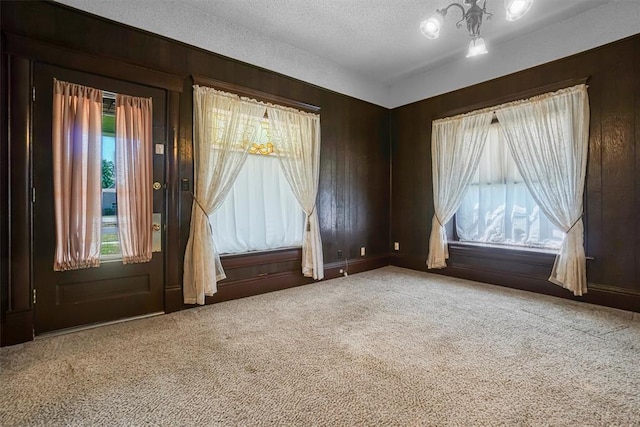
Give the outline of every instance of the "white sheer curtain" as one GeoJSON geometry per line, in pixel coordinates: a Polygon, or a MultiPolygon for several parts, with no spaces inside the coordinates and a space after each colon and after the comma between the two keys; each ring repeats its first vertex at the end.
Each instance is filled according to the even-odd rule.
{"type": "Polygon", "coordinates": [[[103,91],[54,79],[53,99],[52,136],[53,179],[56,245],[53,269],[58,272],[100,266],[101,222],[101,148],[102,126],[102,101],[103,91]]]}
{"type": "Polygon", "coordinates": [[[432,154],[434,215],[432,223],[427,264],[429,269],[446,267],[446,260],[449,256],[448,251],[445,224],[452,218],[459,206],[469,183],[475,173],[486,140],[493,114],[491,111],[481,111],[434,121],[432,127],[432,154]]]}
{"type": "Polygon", "coordinates": [[[185,304],[204,304],[206,296],[212,296],[217,290],[216,282],[226,277],[221,265],[208,217],[221,205],[246,159],[248,150],[260,127],[260,123],[266,111],[266,106],[246,100],[234,95],[195,85],[193,98],[194,106],[194,198],[189,238],[187,244],[184,263],[183,294],[185,304]]]}
{"type": "Polygon", "coordinates": [[[280,160],[282,168],[294,194],[307,217],[302,248],[302,271],[303,275],[319,280],[324,278],[324,271],[322,247],[318,217],[316,207],[316,199],[318,190],[320,157],[320,117],[315,114],[302,112],[291,109],[269,105],[267,110],[275,153],[280,160]]]}
{"type": "Polygon", "coordinates": [[[496,113],[519,170],[535,200],[551,222],[565,232],[566,236],[554,264],[549,280],[579,295],[587,292],[586,263],[584,248],[584,233],[582,217],[583,207],[583,196],[587,159],[589,124],[589,110],[587,88],[584,84],[501,107],[496,113]]]}
{"type": "Polygon", "coordinates": [[[286,247],[301,247],[306,218],[283,173],[278,158],[272,155],[249,154],[222,206],[211,216],[211,224],[216,236],[216,246],[220,254],[260,251],[286,247]]]}
{"type": "Polygon", "coordinates": [[[457,235],[460,241],[474,242],[513,246],[552,249],[559,250],[565,234],[551,223],[537,205],[520,173],[503,134],[500,124],[496,122],[490,126],[487,140],[476,171],[455,215],[455,220],[457,235]]]}
{"type": "Polygon", "coordinates": [[[153,173],[152,146],[153,142],[152,129],[152,99],[117,94],[116,99],[116,181],[118,208],[117,216],[120,245],[122,249],[122,262],[125,264],[149,262],[152,258],[152,225],[153,203],[152,187],[153,173]]]}

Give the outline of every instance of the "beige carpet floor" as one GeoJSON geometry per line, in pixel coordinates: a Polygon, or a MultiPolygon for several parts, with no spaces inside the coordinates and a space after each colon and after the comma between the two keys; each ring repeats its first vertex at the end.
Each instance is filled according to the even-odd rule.
{"type": "Polygon", "coordinates": [[[520,426],[640,426],[640,315],[632,313],[394,267],[386,268],[278,292],[50,338],[0,349],[0,426],[45,425],[62,426],[131,425],[200,426],[209,425],[258,426],[288,425],[369,426],[401,425],[520,426]]]}

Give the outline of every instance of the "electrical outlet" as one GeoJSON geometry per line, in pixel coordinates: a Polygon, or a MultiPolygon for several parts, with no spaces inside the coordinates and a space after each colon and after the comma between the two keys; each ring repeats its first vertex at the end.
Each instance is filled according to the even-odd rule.
{"type": "Polygon", "coordinates": [[[344,272],[344,269],[340,269],[339,272],[341,274],[345,273],[344,272]]]}
{"type": "Polygon", "coordinates": [[[394,242],[394,250],[398,251],[400,246],[399,247],[399,242],[394,242]]]}
{"type": "Polygon", "coordinates": [[[365,256],[366,251],[365,248],[366,247],[361,247],[360,250],[360,256],[365,256]]]}
{"type": "Polygon", "coordinates": [[[342,250],[338,250],[337,253],[337,257],[338,259],[342,259],[343,255],[342,250]]]}

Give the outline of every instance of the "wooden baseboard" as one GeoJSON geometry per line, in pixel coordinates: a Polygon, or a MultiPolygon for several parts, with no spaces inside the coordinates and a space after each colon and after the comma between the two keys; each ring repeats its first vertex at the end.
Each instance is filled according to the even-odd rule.
{"type": "Polygon", "coordinates": [[[164,305],[164,309],[165,313],[170,313],[179,311],[189,306],[183,305],[183,294],[182,287],[174,287],[169,288],[165,288],[164,294],[165,296],[164,305]]]}
{"type": "MultiPolygon", "coordinates": [[[[239,280],[218,283],[218,291],[213,297],[206,297],[206,304],[211,304],[241,298],[313,283],[314,279],[304,277],[299,270],[271,274],[239,280]]],[[[344,261],[325,264],[324,270],[325,280],[341,277],[340,269],[344,269],[348,263],[348,273],[353,274],[382,267],[388,265],[389,261],[388,255],[382,255],[350,260],[346,264],[344,261]]],[[[169,312],[183,309],[193,306],[182,304],[182,290],[178,289],[165,289],[165,311],[169,312]]]]}
{"type": "Polygon", "coordinates": [[[26,309],[28,310],[13,311],[5,312],[1,320],[2,322],[2,334],[0,346],[6,346],[13,345],[33,340],[34,336],[33,313],[32,309],[26,309]]]}
{"type": "Polygon", "coordinates": [[[428,271],[426,264],[426,258],[419,258],[414,256],[400,255],[395,253],[390,256],[389,261],[390,265],[420,271],[428,271]]]}
{"type": "Polygon", "coordinates": [[[580,297],[573,296],[572,293],[546,280],[546,276],[530,276],[525,273],[520,273],[512,271],[497,271],[489,268],[485,269],[476,267],[470,268],[458,265],[436,270],[429,270],[426,265],[426,256],[422,258],[408,256],[392,255],[390,259],[391,265],[448,276],[455,277],[522,290],[598,305],[606,306],[629,311],[640,312],[640,292],[631,289],[627,289],[592,283],[588,284],[588,293],[580,297]]]}
{"type": "Polygon", "coordinates": [[[340,271],[341,269],[345,271],[349,274],[354,274],[383,267],[389,265],[389,255],[385,254],[375,256],[359,258],[344,261],[339,261],[327,264],[325,264],[325,279],[331,279],[339,277],[343,275],[340,271]]]}
{"type": "MultiPolygon", "coordinates": [[[[245,279],[226,282],[222,281],[217,284],[217,293],[213,296],[204,298],[206,305],[260,294],[289,288],[306,284],[312,283],[313,279],[304,277],[299,271],[287,271],[256,277],[245,279]]],[[[165,313],[169,313],[195,307],[197,305],[183,304],[183,293],[182,288],[170,288],[165,290],[165,313]]]]}
{"type": "Polygon", "coordinates": [[[623,289],[595,283],[588,283],[588,293],[583,297],[585,301],[590,303],[607,306],[629,311],[640,312],[640,291],[627,289],[623,289]]]}
{"type": "Polygon", "coordinates": [[[223,281],[218,284],[217,294],[211,297],[206,297],[206,303],[209,304],[231,300],[294,287],[311,283],[315,280],[311,278],[304,277],[300,270],[275,273],[226,283],[223,281]]]}

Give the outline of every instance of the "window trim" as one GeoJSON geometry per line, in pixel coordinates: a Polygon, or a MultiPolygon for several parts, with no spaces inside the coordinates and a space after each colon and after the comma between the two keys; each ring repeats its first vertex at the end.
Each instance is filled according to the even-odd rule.
{"type": "MultiPolygon", "coordinates": [[[[248,97],[260,101],[292,108],[311,113],[320,114],[321,108],[322,107],[268,93],[232,83],[193,74],[191,76],[194,85],[204,86],[232,93],[242,97],[248,97]]],[[[302,261],[302,246],[298,247],[277,248],[260,251],[255,251],[240,253],[224,254],[220,254],[220,259],[224,269],[231,269],[290,261],[302,261]]]]}
{"type": "Polygon", "coordinates": [[[321,107],[295,100],[267,93],[239,85],[209,78],[197,75],[191,75],[195,85],[210,87],[219,90],[232,93],[242,97],[248,97],[260,101],[288,107],[293,108],[307,112],[319,114],[321,107]]]}
{"type": "MultiPolygon", "coordinates": [[[[488,99],[471,105],[464,105],[460,107],[452,109],[432,117],[432,121],[457,115],[468,113],[485,108],[489,108],[510,102],[526,99],[543,94],[548,92],[552,92],[577,85],[588,83],[590,76],[585,76],[561,81],[506,95],[488,99]]],[[[528,70],[526,70],[519,73],[524,73],[528,70]]]]}

